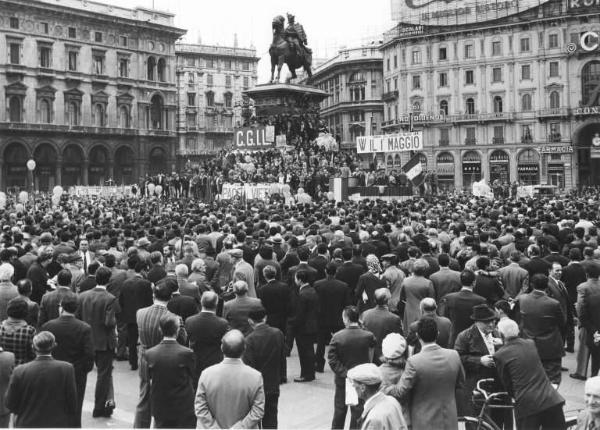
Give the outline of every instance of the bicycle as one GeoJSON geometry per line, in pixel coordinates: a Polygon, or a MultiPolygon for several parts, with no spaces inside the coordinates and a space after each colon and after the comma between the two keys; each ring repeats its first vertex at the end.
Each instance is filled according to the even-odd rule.
{"type": "MultiPolygon", "coordinates": [[[[481,408],[479,413],[476,417],[470,416],[463,416],[458,418],[458,426],[459,430],[502,430],[491,417],[488,413],[488,409],[509,409],[513,411],[512,415],[513,421],[512,429],[517,429],[516,423],[514,417],[514,401],[507,392],[496,392],[490,393],[482,387],[483,384],[494,383],[494,379],[482,379],[477,382],[476,388],[473,392],[473,403],[477,406],[481,404],[481,408]]],[[[565,414],[566,429],[576,428],[577,423],[577,415],[565,414]]]]}

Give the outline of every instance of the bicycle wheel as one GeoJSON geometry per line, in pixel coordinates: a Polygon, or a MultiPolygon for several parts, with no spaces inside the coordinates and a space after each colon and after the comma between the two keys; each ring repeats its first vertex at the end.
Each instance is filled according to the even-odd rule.
{"type": "Polygon", "coordinates": [[[481,418],[481,420],[476,417],[468,416],[458,417],[458,430],[496,430],[494,426],[491,425],[481,418]]]}

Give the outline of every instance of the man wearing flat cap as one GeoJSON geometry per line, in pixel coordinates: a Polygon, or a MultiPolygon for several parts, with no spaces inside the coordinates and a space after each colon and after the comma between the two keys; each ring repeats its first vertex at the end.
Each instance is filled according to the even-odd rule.
{"type": "Polygon", "coordinates": [[[255,287],[254,274],[254,267],[244,260],[243,255],[243,250],[240,248],[235,248],[228,251],[232,260],[233,266],[233,272],[232,279],[234,282],[240,280],[246,282],[248,289],[247,297],[257,298],[255,287]]]}
{"type": "Polygon", "coordinates": [[[403,430],[407,428],[400,405],[394,398],[385,394],[379,390],[382,380],[379,368],[375,364],[369,363],[364,363],[356,366],[349,370],[347,375],[356,391],[359,398],[364,401],[364,409],[359,421],[361,430],[367,429],[390,430],[403,430]]]}
{"type": "Polygon", "coordinates": [[[53,359],[51,353],[55,345],[55,339],[53,334],[47,331],[42,331],[33,338],[33,345],[37,358],[31,362],[16,367],[11,378],[6,396],[6,405],[11,412],[16,415],[15,427],[35,427],[58,428],[73,427],[77,406],[77,397],[73,364],[53,359]]]}

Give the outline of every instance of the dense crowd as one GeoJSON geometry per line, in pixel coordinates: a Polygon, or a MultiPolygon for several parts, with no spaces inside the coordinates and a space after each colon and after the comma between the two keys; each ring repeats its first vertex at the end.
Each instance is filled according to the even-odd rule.
{"type": "MultiPolygon", "coordinates": [[[[280,384],[288,382],[286,362],[295,343],[302,373],[289,379],[310,384],[328,363],[336,376],[332,428],[343,428],[349,409],[351,428],[412,429],[457,428],[457,417],[479,413],[471,395],[479,380],[491,378],[494,391],[507,391],[515,400],[516,428],[565,428],[564,399],[556,389],[562,378],[562,357],[577,350],[577,367],[569,375],[580,380],[597,375],[600,368],[600,249],[598,239],[599,192],[590,189],[561,199],[485,199],[464,195],[409,200],[405,202],[304,200],[295,203],[253,200],[245,205],[205,198],[174,188],[161,198],[104,198],[63,196],[58,205],[41,196],[24,207],[9,202],[2,212],[0,263],[0,393],[0,419],[5,427],[12,412],[19,427],[79,427],[88,371],[97,367],[93,417],[110,417],[115,407],[112,360],[128,360],[132,370],[139,371],[140,395],[133,426],[181,428],[276,428],[280,384]]],[[[310,189],[316,173],[331,174],[333,164],[352,172],[355,162],[338,153],[326,154],[310,149],[302,163],[294,154],[264,153],[250,160],[256,167],[252,179],[269,179],[298,170],[298,186],[310,189]]],[[[587,409],[581,419],[588,423],[599,419],[600,383],[592,377],[586,386],[587,409]]],[[[245,155],[230,154],[219,167],[214,161],[202,168],[207,175],[226,171],[228,179],[240,174],[237,165],[249,162],[245,155]]],[[[491,414],[496,423],[507,426],[511,418],[501,413],[491,414]]]]}

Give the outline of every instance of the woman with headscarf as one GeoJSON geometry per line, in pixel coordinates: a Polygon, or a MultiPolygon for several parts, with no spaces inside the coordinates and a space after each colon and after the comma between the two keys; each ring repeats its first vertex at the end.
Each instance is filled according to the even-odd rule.
{"type": "Polygon", "coordinates": [[[195,283],[199,288],[200,294],[205,291],[210,290],[206,278],[206,265],[204,261],[200,258],[195,258],[192,262],[191,266],[192,272],[188,277],[188,283],[195,283]]]}
{"type": "Polygon", "coordinates": [[[357,305],[361,314],[366,310],[375,307],[375,303],[374,294],[377,289],[387,287],[386,282],[382,277],[382,269],[378,259],[373,253],[366,256],[367,272],[361,275],[358,280],[356,293],[357,299],[357,305]]]}
{"type": "MultiPolygon", "coordinates": [[[[382,391],[386,386],[396,385],[400,380],[405,368],[406,362],[406,355],[407,343],[404,337],[397,333],[390,333],[382,340],[382,356],[380,359],[382,363],[379,367],[382,381],[381,386],[382,391]]],[[[410,415],[404,411],[408,411],[407,406],[404,402],[401,402],[402,409],[404,418],[408,426],[410,423],[410,415]]]]}

